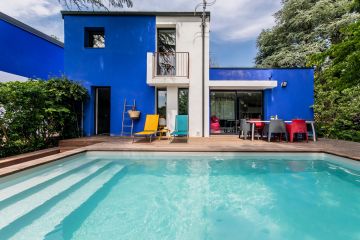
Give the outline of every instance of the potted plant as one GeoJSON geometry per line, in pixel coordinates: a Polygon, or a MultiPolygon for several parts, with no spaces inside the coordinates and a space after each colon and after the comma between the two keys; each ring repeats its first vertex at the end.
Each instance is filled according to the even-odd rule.
{"type": "Polygon", "coordinates": [[[134,105],[131,110],[128,110],[128,115],[129,113],[130,118],[134,120],[139,119],[140,115],[140,111],[137,111],[134,105]]]}

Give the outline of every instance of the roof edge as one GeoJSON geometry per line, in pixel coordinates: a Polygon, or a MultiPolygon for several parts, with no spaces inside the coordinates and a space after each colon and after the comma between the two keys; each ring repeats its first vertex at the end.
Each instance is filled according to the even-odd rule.
{"type": "Polygon", "coordinates": [[[57,40],[50,36],[34,28],[33,28],[26,24],[1,12],[0,13],[0,19],[28,32],[43,39],[47,41],[63,48],[64,48],[64,43],[58,40],[57,40]]]}
{"type": "MultiPolygon", "coordinates": [[[[173,16],[184,17],[197,16],[201,16],[202,12],[173,12],[141,11],[61,11],[62,17],[67,16],[123,16],[121,15],[128,16],[132,16],[130,15],[137,16],[173,16]]],[[[206,17],[210,17],[210,13],[208,10],[206,13],[206,17]]]]}
{"type": "Polygon", "coordinates": [[[314,67],[276,67],[270,68],[272,67],[210,67],[210,69],[227,69],[244,70],[267,70],[276,69],[280,70],[293,69],[314,69],[314,67]]]}

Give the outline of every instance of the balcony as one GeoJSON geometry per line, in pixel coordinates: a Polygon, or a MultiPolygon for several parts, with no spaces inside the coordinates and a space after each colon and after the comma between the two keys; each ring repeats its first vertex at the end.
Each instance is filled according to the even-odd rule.
{"type": "Polygon", "coordinates": [[[147,83],[152,86],[161,85],[189,85],[189,52],[156,52],[154,53],[148,53],[147,58],[147,83]]]}

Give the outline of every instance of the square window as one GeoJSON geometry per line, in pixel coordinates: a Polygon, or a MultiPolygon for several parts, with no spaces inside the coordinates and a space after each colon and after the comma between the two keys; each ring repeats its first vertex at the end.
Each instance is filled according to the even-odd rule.
{"type": "Polygon", "coordinates": [[[86,49],[87,48],[105,48],[105,33],[104,28],[85,28],[85,41],[84,41],[86,49]]]}

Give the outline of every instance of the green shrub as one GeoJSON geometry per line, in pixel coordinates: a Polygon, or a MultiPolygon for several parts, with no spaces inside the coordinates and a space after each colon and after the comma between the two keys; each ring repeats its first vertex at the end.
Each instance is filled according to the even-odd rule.
{"type": "Polygon", "coordinates": [[[314,104],[315,117],[318,127],[318,132],[320,136],[325,136],[325,137],[349,140],[360,142],[360,85],[356,86],[347,88],[343,90],[330,90],[318,89],[317,94],[317,100],[315,106],[314,104]]]}
{"type": "Polygon", "coordinates": [[[79,124],[81,117],[81,105],[88,97],[87,90],[77,83],[64,78],[54,78],[47,81],[39,80],[31,80],[24,82],[14,82],[0,83],[0,157],[2,157],[36,150],[54,145],[57,139],[76,137],[80,136],[81,132],[79,124]]]}
{"type": "Polygon", "coordinates": [[[360,21],[349,25],[341,30],[341,42],[332,45],[328,50],[310,57],[309,65],[316,65],[317,69],[315,77],[315,106],[314,104],[315,120],[317,121],[319,134],[326,137],[356,141],[360,141],[360,73],[359,69],[360,63],[360,21]]]}

